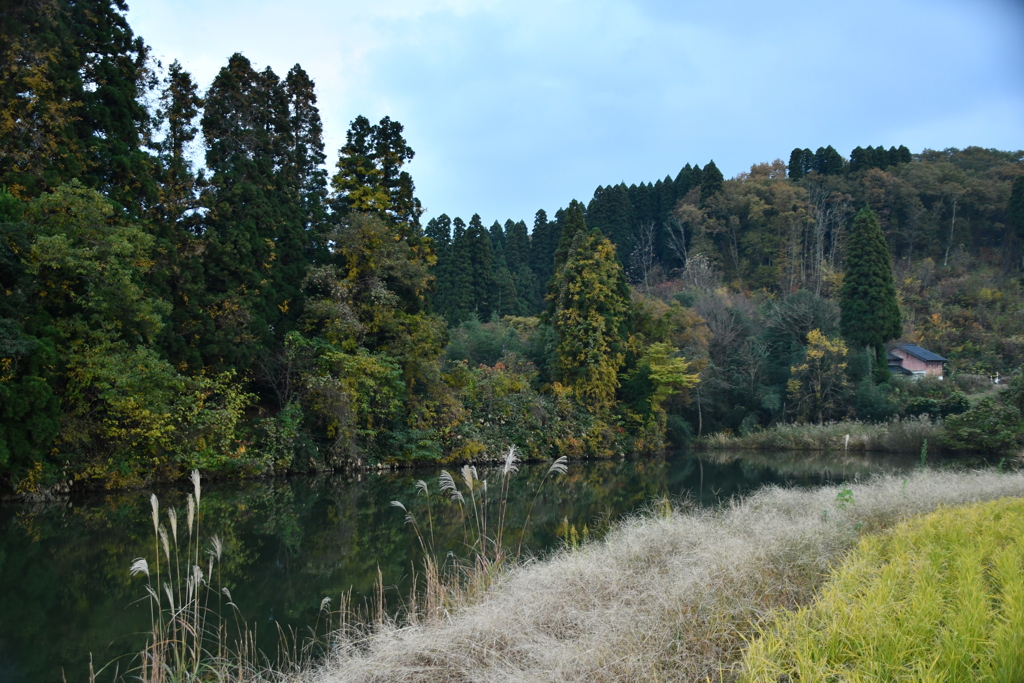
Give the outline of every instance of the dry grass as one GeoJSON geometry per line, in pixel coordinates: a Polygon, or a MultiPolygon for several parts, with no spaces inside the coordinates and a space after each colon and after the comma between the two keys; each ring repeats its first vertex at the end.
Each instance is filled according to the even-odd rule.
{"type": "Polygon", "coordinates": [[[601,541],[508,571],[490,588],[444,616],[409,626],[381,626],[372,634],[344,639],[324,666],[297,676],[304,683],[339,683],[343,681],[604,681],[735,679],[746,640],[774,609],[806,604],[823,583],[830,567],[840,561],[863,533],[889,527],[909,517],[938,507],[1024,494],[1024,473],[920,471],[903,478],[888,476],[865,483],[808,490],[768,488],[716,511],[669,511],[628,519],[601,541]]]}
{"type": "Polygon", "coordinates": [[[709,449],[796,450],[889,452],[894,453],[920,453],[923,442],[928,441],[930,451],[936,451],[943,433],[942,421],[935,422],[924,416],[892,420],[884,423],[871,423],[856,421],[832,422],[821,425],[805,424],[781,424],[743,436],[721,433],[713,434],[701,440],[701,445],[709,449]]]}

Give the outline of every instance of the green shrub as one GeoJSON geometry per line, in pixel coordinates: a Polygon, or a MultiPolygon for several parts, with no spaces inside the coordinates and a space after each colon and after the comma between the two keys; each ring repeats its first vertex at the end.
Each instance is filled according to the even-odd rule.
{"type": "Polygon", "coordinates": [[[951,416],[945,420],[946,432],[943,439],[944,446],[955,450],[972,451],[1004,452],[1024,443],[1024,420],[1019,409],[1014,405],[990,398],[985,398],[967,412],[951,416]]]}

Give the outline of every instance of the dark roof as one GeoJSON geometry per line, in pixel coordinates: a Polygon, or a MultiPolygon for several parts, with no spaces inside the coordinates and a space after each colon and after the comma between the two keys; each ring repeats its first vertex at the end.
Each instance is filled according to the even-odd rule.
{"type": "Polygon", "coordinates": [[[891,373],[905,375],[913,375],[913,372],[899,365],[889,364],[888,368],[891,373]]]}
{"type": "Polygon", "coordinates": [[[923,361],[940,361],[945,362],[947,359],[916,345],[910,344],[896,346],[909,354],[923,361]]]}
{"type": "Polygon", "coordinates": [[[892,353],[891,351],[887,351],[887,360],[891,363],[896,362],[900,362],[904,359],[897,355],[892,353]]]}

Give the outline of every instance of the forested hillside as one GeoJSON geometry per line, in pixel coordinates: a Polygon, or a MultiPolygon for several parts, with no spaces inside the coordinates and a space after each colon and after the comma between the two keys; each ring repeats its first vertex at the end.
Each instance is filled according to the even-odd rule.
{"type": "Polygon", "coordinates": [[[176,62],[160,66],[128,25],[123,0],[16,0],[0,14],[0,471],[6,486],[32,492],[79,481],[122,487],[195,469],[239,476],[417,461],[456,461],[484,457],[513,442],[529,457],[598,456],[651,451],[713,429],[747,430],[779,421],[851,416],[874,420],[918,410],[957,412],[948,391],[901,388],[871,369],[871,350],[839,340],[839,298],[854,215],[870,206],[891,252],[904,336],[946,355],[960,372],[1009,372],[1024,358],[1024,305],[1021,294],[1024,187],[1023,153],[972,148],[913,154],[906,148],[856,148],[848,160],[831,147],[793,150],[788,166],[777,159],[726,181],[712,160],[651,184],[599,186],[590,201],[504,223],[439,216],[421,226],[423,210],[405,166],[415,155],[399,122],[354,116],[343,147],[328,160],[313,81],[297,63],[282,77],[236,53],[204,89],[176,62]],[[819,352],[843,356],[828,406],[800,395],[801,362],[819,352]]]}

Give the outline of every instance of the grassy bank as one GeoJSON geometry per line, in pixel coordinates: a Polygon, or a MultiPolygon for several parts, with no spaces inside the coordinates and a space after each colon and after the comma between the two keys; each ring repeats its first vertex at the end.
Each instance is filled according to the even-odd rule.
{"type": "Polygon", "coordinates": [[[893,420],[882,423],[872,423],[856,421],[830,422],[822,425],[806,424],[780,424],[744,435],[718,433],[702,438],[698,445],[710,449],[793,450],[814,450],[818,451],[839,450],[903,453],[920,453],[923,445],[927,440],[929,453],[938,452],[943,433],[942,422],[921,416],[893,420]]]}
{"type": "Polygon", "coordinates": [[[1024,680],[1024,580],[1019,568],[1024,562],[1024,499],[1007,499],[961,508],[947,508],[902,524],[887,533],[865,537],[828,582],[812,605],[794,612],[784,612],[750,647],[744,659],[744,683],[775,683],[783,679],[804,682],[842,680],[921,681],[927,680],[1011,682],[1024,680]]]}
{"type": "Polygon", "coordinates": [[[886,529],[915,515],[946,506],[1024,495],[1024,473],[954,473],[921,470],[906,477],[882,477],[863,484],[807,490],[768,488],[718,510],[661,510],[626,521],[604,539],[507,572],[490,587],[432,619],[382,626],[372,633],[341,641],[324,665],[294,677],[304,683],[339,683],[343,681],[482,681],[490,680],[585,681],[736,679],[746,642],[772,611],[807,604],[826,579],[829,568],[841,561],[864,533],[886,529]]]}

